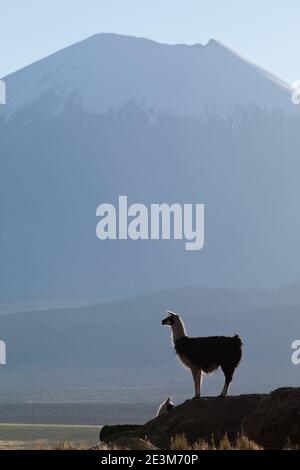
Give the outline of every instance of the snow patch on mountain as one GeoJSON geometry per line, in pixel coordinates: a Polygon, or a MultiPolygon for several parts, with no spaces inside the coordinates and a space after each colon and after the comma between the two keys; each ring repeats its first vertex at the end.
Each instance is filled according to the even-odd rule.
{"type": "Polygon", "coordinates": [[[151,109],[157,112],[165,111],[181,116],[201,117],[210,109],[223,116],[229,113],[231,109],[237,105],[254,105],[270,111],[278,109],[291,113],[297,112],[290,99],[291,89],[287,84],[244,58],[215,40],[210,40],[207,45],[171,45],[161,44],[147,39],[108,34],[98,34],[56,53],[6,77],[7,91],[7,105],[1,109],[0,113],[9,118],[25,107],[33,105],[46,96],[53,102],[53,110],[54,116],[62,111],[70,100],[75,100],[84,110],[92,113],[101,114],[111,109],[118,110],[132,99],[144,109],[151,109]]]}

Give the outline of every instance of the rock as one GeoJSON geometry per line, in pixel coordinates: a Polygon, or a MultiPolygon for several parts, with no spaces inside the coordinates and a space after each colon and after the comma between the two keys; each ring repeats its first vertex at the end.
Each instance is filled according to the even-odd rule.
{"type": "Polygon", "coordinates": [[[119,446],[124,446],[133,449],[141,448],[134,446],[147,445],[153,445],[158,448],[167,449],[170,445],[171,439],[178,435],[184,435],[189,443],[193,444],[199,440],[212,441],[217,445],[226,433],[229,440],[234,441],[241,433],[265,449],[283,449],[289,441],[293,446],[300,445],[300,388],[283,388],[275,391],[268,395],[248,395],[232,396],[225,398],[202,398],[198,400],[188,400],[166,414],[159,416],[142,426],[106,426],[101,432],[101,439],[119,446]]]}
{"type": "Polygon", "coordinates": [[[100,441],[103,442],[111,442],[115,440],[124,436],[128,435],[129,432],[136,430],[142,426],[138,425],[109,425],[111,426],[105,425],[101,430],[99,436],[100,441]]]}
{"type": "Polygon", "coordinates": [[[288,441],[292,444],[296,445],[300,445],[300,388],[282,388],[273,392],[262,400],[255,411],[249,418],[245,420],[244,427],[245,434],[252,440],[260,444],[266,449],[280,449],[286,446],[288,441]]]}
{"type": "Polygon", "coordinates": [[[158,417],[131,433],[131,436],[147,439],[160,448],[168,448],[172,437],[184,434],[191,444],[201,439],[209,441],[213,438],[216,444],[227,434],[230,440],[234,440],[242,430],[242,422],[254,412],[262,398],[262,395],[244,395],[224,398],[204,398],[197,400],[189,400],[176,407],[167,414],[158,417]]]}

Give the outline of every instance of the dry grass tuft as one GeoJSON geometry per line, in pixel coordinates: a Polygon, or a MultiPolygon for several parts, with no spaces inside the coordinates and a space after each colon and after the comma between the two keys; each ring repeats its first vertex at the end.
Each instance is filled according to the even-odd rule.
{"type": "Polygon", "coordinates": [[[77,450],[88,450],[88,446],[86,444],[80,443],[76,443],[68,441],[57,441],[55,445],[53,446],[52,450],[64,451],[77,450]]]}
{"type": "MultiPolygon", "coordinates": [[[[187,450],[204,451],[219,450],[224,451],[235,451],[239,450],[246,451],[260,451],[264,449],[244,435],[240,435],[233,441],[230,440],[226,433],[218,445],[215,444],[213,436],[210,441],[200,440],[191,445],[184,434],[180,434],[171,439],[170,450],[183,451],[187,450]]],[[[126,446],[115,445],[112,443],[101,443],[92,448],[84,443],[78,443],[67,441],[58,441],[55,445],[50,448],[53,450],[87,450],[89,449],[97,451],[118,450],[120,451],[129,450],[126,446]]],[[[295,445],[288,441],[283,450],[300,450],[300,445],[295,445]]],[[[37,444],[36,449],[48,448],[41,442],[37,444]]],[[[147,445],[151,446],[150,441],[145,441],[145,450],[148,450],[147,445]]]]}
{"type": "Polygon", "coordinates": [[[190,444],[184,435],[179,435],[172,439],[170,449],[173,450],[199,450],[203,451],[214,450],[263,450],[263,448],[258,445],[254,442],[250,440],[245,436],[241,435],[233,442],[229,440],[227,434],[223,437],[218,446],[216,446],[212,437],[211,442],[200,440],[194,444],[190,444]]]}

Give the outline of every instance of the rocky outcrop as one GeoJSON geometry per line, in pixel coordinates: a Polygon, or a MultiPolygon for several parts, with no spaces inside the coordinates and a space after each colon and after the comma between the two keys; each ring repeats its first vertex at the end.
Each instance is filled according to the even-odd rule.
{"type": "Polygon", "coordinates": [[[241,431],[243,420],[256,410],[261,399],[261,395],[246,395],[225,398],[205,398],[198,400],[189,400],[176,407],[170,412],[147,423],[132,434],[141,438],[146,437],[155,445],[161,447],[168,447],[173,436],[184,434],[189,442],[193,443],[201,439],[209,441],[213,440],[217,443],[227,434],[229,439],[235,439],[241,431]]]}
{"type": "Polygon", "coordinates": [[[173,437],[184,434],[187,439],[191,444],[200,440],[213,441],[217,444],[227,433],[229,440],[234,441],[239,434],[244,434],[259,445],[267,449],[281,449],[289,442],[294,445],[300,445],[300,388],[277,389],[269,395],[249,395],[233,396],[225,398],[203,398],[199,400],[189,400],[176,407],[167,414],[158,417],[139,427],[129,430],[117,428],[114,433],[114,427],[106,426],[100,435],[100,439],[116,443],[120,439],[133,443],[133,439],[147,440],[153,445],[159,448],[168,448],[173,437]]]}
{"type": "Polygon", "coordinates": [[[279,449],[291,445],[298,445],[300,448],[300,388],[282,388],[273,392],[262,400],[255,411],[244,423],[244,429],[245,433],[249,438],[258,443],[267,449],[279,449]]]}
{"type": "Polygon", "coordinates": [[[115,425],[111,426],[105,425],[107,426],[103,426],[100,432],[100,441],[103,442],[112,442],[124,436],[130,436],[130,433],[140,428],[142,426],[138,425],[115,425]]]}

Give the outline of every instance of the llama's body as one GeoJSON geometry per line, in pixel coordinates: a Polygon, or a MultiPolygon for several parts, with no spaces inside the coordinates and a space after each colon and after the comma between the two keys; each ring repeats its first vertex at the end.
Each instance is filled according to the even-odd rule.
{"type": "Polygon", "coordinates": [[[163,414],[167,414],[169,412],[174,408],[174,404],[171,402],[171,398],[169,396],[160,406],[158,410],[156,415],[157,417],[163,415],[163,414]]]}
{"type": "Polygon", "coordinates": [[[235,370],[240,362],[242,355],[242,342],[238,335],[232,337],[218,336],[193,338],[186,335],[184,324],[179,316],[170,312],[169,315],[162,323],[171,327],[174,346],[176,353],[183,364],[191,370],[194,379],[195,387],[195,399],[200,397],[202,373],[210,373],[221,367],[225,377],[225,383],[220,396],[226,396],[235,370]]]}
{"type": "Polygon", "coordinates": [[[230,337],[221,336],[192,338],[186,336],[178,339],[174,343],[175,350],[183,364],[190,368],[192,365],[200,368],[203,372],[208,373],[212,372],[218,368],[223,366],[225,369],[229,369],[233,365],[237,366],[241,358],[241,341],[238,336],[230,337]]]}

